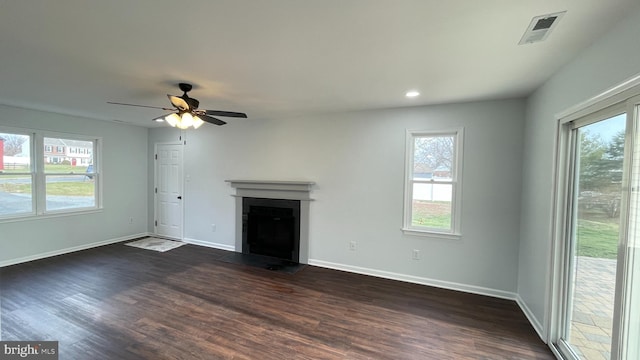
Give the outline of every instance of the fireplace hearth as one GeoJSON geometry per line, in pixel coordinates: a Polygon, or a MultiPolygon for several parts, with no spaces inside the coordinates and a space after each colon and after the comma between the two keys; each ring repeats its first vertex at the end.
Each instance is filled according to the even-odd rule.
{"type": "Polygon", "coordinates": [[[227,180],[236,191],[236,225],[236,242],[235,251],[239,253],[266,256],[304,264],[308,264],[309,220],[309,213],[311,200],[310,193],[314,182],[300,181],[227,180]]]}

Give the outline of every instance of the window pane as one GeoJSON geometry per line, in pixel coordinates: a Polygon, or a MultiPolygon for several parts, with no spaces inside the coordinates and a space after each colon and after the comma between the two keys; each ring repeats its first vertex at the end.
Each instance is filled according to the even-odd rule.
{"type": "Polygon", "coordinates": [[[414,179],[432,179],[436,180],[449,179],[453,178],[455,156],[454,135],[446,135],[444,136],[426,136],[416,137],[414,141],[414,159],[413,175],[414,179]]]}
{"type": "Polygon", "coordinates": [[[413,226],[440,229],[449,231],[452,227],[451,219],[452,213],[452,200],[453,184],[447,184],[413,183],[412,216],[411,225],[413,226]]]}
{"type": "Polygon", "coordinates": [[[31,145],[30,136],[21,134],[5,133],[0,133],[0,216],[6,216],[33,213],[32,190],[31,162],[30,153],[31,145]]]}
{"type": "Polygon", "coordinates": [[[29,173],[31,168],[30,151],[30,136],[20,134],[0,133],[0,173],[29,173]]]}
{"type": "Polygon", "coordinates": [[[32,180],[31,175],[10,175],[2,174],[0,177],[0,216],[15,215],[29,213],[33,212],[32,203],[32,180]]]}
{"type": "Polygon", "coordinates": [[[96,206],[95,197],[95,176],[70,174],[68,175],[46,175],[46,211],[79,208],[88,208],[96,206]]]}
{"type": "Polygon", "coordinates": [[[86,173],[88,165],[93,164],[94,145],[94,141],[89,141],[44,137],[44,163],[45,173],[86,173]]]}

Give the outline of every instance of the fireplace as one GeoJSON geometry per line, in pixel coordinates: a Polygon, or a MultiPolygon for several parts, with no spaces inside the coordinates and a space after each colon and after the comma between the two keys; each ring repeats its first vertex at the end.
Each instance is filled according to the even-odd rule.
{"type": "Polygon", "coordinates": [[[242,206],[242,219],[243,223],[242,230],[242,253],[262,255],[288,260],[299,263],[300,227],[300,200],[294,200],[243,197],[242,206]]]}
{"type": "Polygon", "coordinates": [[[236,191],[236,227],[236,240],[235,251],[240,253],[261,255],[279,258],[304,264],[308,262],[309,237],[308,232],[309,227],[310,193],[314,182],[300,181],[242,180],[227,180],[236,191]]]}

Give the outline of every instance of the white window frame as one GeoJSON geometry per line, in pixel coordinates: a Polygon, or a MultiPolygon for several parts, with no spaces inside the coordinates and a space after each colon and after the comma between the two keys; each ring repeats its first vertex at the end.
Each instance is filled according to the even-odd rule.
{"type": "Polygon", "coordinates": [[[460,128],[441,130],[407,130],[406,135],[405,176],[404,207],[403,225],[402,230],[405,234],[412,235],[436,237],[441,237],[453,239],[460,239],[461,233],[462,171],[464,128],[460,128]],[[451,215],[451,229],[432,228],[412,225],[412,217],[413,185],[416,183],[451,184],[452,188],[451,215]],[[451,180],[442,180],[434,179],[416,180],[413,175],[414,163],[415,139],[419,137],[438,137],[441,136],[453,136],[454,140],[454,152],[452,168],[453,174],[451,180]]]}
{"type": "MultiPolygon", "coordinates": [[[[101,169],[102,139],[99,137],[57,132],[43,131],[11,127],[0,126],[0,133],[4,133],[25,135],[30,137],[30,159],[31,167],[28,173],[24,173],[24,175],[31,175],[32,183],[32,211],[23,213],[3,215],[0,215],[0,223],[13,221],[26,220],[35,218],[59,216],[90,213],[103,210],[102,199],[102,178],[101,169]],[[45,157],[47,156],[44,141],[44,137],[51,138],[58,138],[93,142],[93,170],[92,174],[95,188],[94,200],[95,198],[95,205],[90,207],[79,207],[66,209],[46,210],[46,177],[49,175],[57,175],[53,173],[45,173],[44,169],[45,157]]],[[[85,175],[85,173],[81,173],[76,175],[85,175]]]]}

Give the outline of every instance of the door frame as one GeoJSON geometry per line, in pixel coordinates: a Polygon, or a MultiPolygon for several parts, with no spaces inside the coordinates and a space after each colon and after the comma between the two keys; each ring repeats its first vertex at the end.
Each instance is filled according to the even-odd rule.
{"type": "MultiPolygon", "coordinates": [[[[561,122],[561,152],[562,166],[559,171],[558,191],[559,195],[558,214],[559,235],[556,239],[555,249],[557,256],[555,263],[555,273],[556,297],[554,301],[555,316],[551,342],[567,359],[579,359],[569,345],[563,339],[563,335],[570,325],[567,321],[572,305],[574,288],[571,279],[575,274],[572,270],[575,266],[574,260],[575,246],[575,228],[577,220],[577,212],[576,189],[578,177],[579,153],[579,143],[578,132],[580,128],[603,121],[622,114],[626,114],[625,102],[605,108],[577,119],[573,119],[561,122]]],[[[617,273],[622,274],[621,262],[622,257],[620,245],[626,237],[625,232],[626,215],[625,206],[625,190],[627,183],[623,180],[621,191],[623,195],[620,217],[617,264],[617,273]]],[[[617,277],[614,303],[612,347],[612,354],[617,351],[617,324],[616,319],[620,319],[619,277],[617,277]]],[[[624,178],[626,178],[629,152],[625,142],[624,178]]],[[[624,139],[628,140],[630,133],[628,118],[624,139]]]]}
{"type": "Polygon", "coordinates": [[[185,204],[184,195],[184,146],[182,142],[159,142],[154,144],[154,153],[152,156],[152,160],[154,164],[154,180],[153,189],[154,207],[153,222],[153,234],[158,235],[157,229],[158,209],[158,197],[157,193],[158,181],[158,153],[159,147],[166,145],[174,145],[181,146],[182,148],[180,160],[180,173],[182,178],[180,191],[183,197],[180,215],[181,226],[179,240],[184,240],[184,222],[185,218],[184,213],[185,204]]]}
{"type": "MultiPolygon", "coordinates": [[[[590,118],[597,118],[614,109],[627,113],[627,122],[625,138],[625,152],[622,191],[620,238],[618,243],[617,274],[624,274],[627,270],[627,228],[629,212],[629,167],[631,163],[631,149],[639,144],[633,144],[635,126],[629,103],[640,94],[640,74],[625,82],[556,115],[556,132],[553,187],[554,193],[552,215],[552,243],[550,255],[547,292],[547,309],[545,316],[546,341],[556,356],[562,358],[559,341],[562,334],[563,316],[566,312],[565,301],[567,294],[565,271],[566,259],[569,254],[566,241],[572,220],[572,212],[569,206],[571,202],[569,198],[572,194],[572,184],[567,184],[571,179],[572,164],[574,153],[571,133],[574,121],[588,123],[590,118]]],[[[611,360],[618,360],[622,354],[623,335],[619,331],[625,322],[625,312],[622,306],[626,295],[624,278],[617,275],[614,308],[611,360]]]]}

